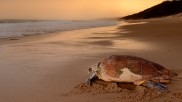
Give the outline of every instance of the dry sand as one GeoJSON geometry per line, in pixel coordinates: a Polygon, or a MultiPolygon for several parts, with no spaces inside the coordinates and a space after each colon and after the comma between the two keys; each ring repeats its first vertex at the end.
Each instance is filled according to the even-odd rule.
{"type": "MultiPolygon", "coordinates": [[[[182,43],[182,19],[177,17],[169,17],[169,18],[146,20],[142,20],[149,23],[135,24],[127,24],[124,26],[116,26],[70,31],[52,34],[22,37],[14,38],[0,39],[0,102],[74,102],[115,102],[150,101],[173,102],[182,102],[182,53],[181,55],[182,49],[181,45],[182,43]],[[169,90],[167,93],[163,93],[153,90],[149,90],[142,87],[139,87],[133,90],[124,89],[119,87],[114,83],[110,83],[108,86],[104,86],[96,84],[90,87],[84,84],[87,77],[87,71],[88,67],[102,59],[102,58],[114,54],[120,54],[135,55],[155,62],[177,72],[178,76],[172,78],[171,82],[168,84],[169,90]]],[[[129,21],[127,22],[135,23],[141,21],[129,21]]]]}

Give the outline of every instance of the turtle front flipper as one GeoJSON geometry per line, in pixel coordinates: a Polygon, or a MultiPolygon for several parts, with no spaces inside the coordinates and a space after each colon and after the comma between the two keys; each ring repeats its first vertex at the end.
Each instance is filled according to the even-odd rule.
{"type": "Polygon", "coordinates": [[[86,81],[87,84],[90,85],[91,85],[91,82],[94,77],[96,77],[97,73],[95,72],[90,72],[88,77],[86,81]]]}
{"type": "Polygon", "coordinates": [[[167,86],[160,83],[159,83],[152,81],[147,81],[142,84],[143,85],[147,87],[158,89],[162,91],[167,91],[168,89],[168,87],[167,86]]]}

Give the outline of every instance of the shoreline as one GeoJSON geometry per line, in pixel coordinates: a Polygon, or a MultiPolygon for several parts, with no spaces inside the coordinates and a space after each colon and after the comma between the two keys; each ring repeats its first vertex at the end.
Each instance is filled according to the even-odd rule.
{"type": "MultiPolygon", "coordinates": [[[[181,34],[182,19],[176,22],[175,18],[170,18],[168,19],[159,19],[156,21],[149,21],[149,23],[120,26],[122,27],[115,26],[69,31],[57,33],[23,37],[18,40],[13,40],[5,39],[4,41],[0,40],[1,46],[3,47],[0,51],[0,87],[0,101],[5,102],[20,102],[28,100],[30,102],[44,102],[48,101],[61,102],[71,102],[75,101],[84,102],[91,101],[98,102],[102,101],[107,102],[115,101],[116,102],[121,102],[121,100],[117,100],[115,95],[119,95],[119,93],[109,93],[92,95],[88,93],[82,94],[62,95],[72,91],[76,85],[86,80],[87,76],[87,71],[89,66],[96,63],[106,56],[116,54],[131,55],[141,57],[160,64],[170,69],[177,70],[178,76],[172,80],[168,86],[170,90],[169,94],[173,95],[174,92],[182,91],[182,68],[181,62],[182,58],[181,54],[182,50],[180,46],[182,36],[181,34]]],[[[157,98],[153,101],[162,101],[166,100],[173,101],[180,101],[181,99],[174,96],[174,98],[165,96],[160,98],[157,98]]]]}
{"type": "Polygon", "coordinates": [[[27,35],[17,36],[2,38],[0,38],[0,43],[3,44],[8,44],[21,42],[19,43],[24,42],[26,42],[26,40],[30,41],[34,40],[33,39],[37,41],[38,40],[40,39],[49,37],[58,35],[59,34],[63,34],[68,32],[72,32],[81,30],[94,29],[104,28],[107,27],[105,28],[110,27],[115,27],[119,24],[115,25],[109,25],[97,27],[84,28],[80,29],[70,30],[63,31],[50,33],[38,34],[27,35]],[[21,41],[18,40],[23,40],[21,41]],[[29,40],[30,39],[32,40],[29,40]]]}
{"type": "Polygon", "coordinates": [[[26,36],[39,35],[53,33],[57,33],[65,31],[70,31],[82,29],[87,29],[91,28],[104,27],[117,25],[120,22],[116,20],[99,20],[81,21],[58,20],[56,21],[40,21],[34,22],[30,21],[18,22],[14,22],[4,23],[0,24],[0,29],[1,33],[0,34],[0,38],[6,38],[17,37],[26,36]]]}

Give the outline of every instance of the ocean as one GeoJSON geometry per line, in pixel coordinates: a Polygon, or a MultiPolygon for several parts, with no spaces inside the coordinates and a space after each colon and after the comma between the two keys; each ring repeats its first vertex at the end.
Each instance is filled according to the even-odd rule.
{"type": "Polygon", "coordinates": [[[40,21],[36,20],[0,20],[0,38],[15,37],[20,36],[24,36],[40,34],[52,33],[64,31],[67,31],[81,29],[91,28],[98,27],[110,26],[118,24],[118,22],[117,21],[107,20],[98,20],[84,21],[80,21],[62,20],[44,20],[40,21]]]}

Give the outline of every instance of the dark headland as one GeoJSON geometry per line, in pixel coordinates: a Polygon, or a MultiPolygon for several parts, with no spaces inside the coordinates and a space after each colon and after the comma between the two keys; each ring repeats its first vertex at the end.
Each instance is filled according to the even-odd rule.
{"type": "Polygon", "coordinates": [[[159,4],[145,10],[138,13],[137,13],[120,18],[122,19],[126,19],[124,20],[131,19],[147,19],[151,18],[164,17],[180,13],[182,12],[182,1],[180,0],[174,0],[170,1],[165,1],[159,4]]]}

